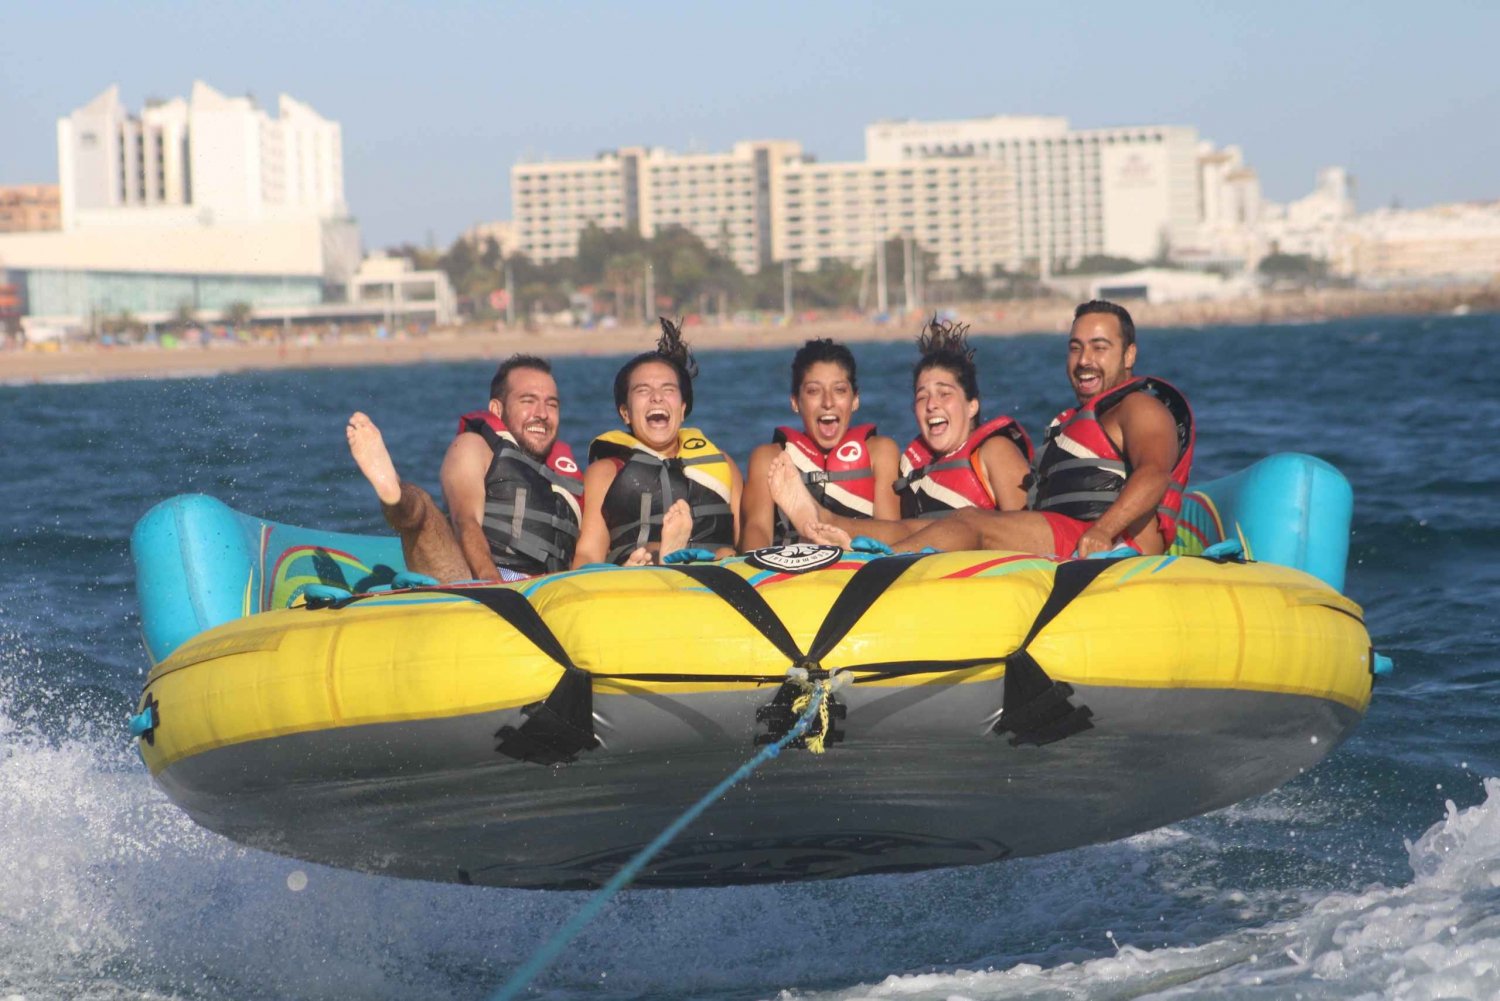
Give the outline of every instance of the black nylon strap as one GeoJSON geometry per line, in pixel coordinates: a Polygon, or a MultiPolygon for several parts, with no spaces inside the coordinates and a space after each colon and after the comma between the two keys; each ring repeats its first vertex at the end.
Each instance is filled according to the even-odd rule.
{"type": "Polygon", "coordinates": [[[579,671],[552,632],[525,596],[515,590],[495,588],[460,589],[456,588],[433,588],[432,592],[452,595],[472,600],[490,609],[512,626],[546,655],[568,671],[579,671]]]}
{"type": "Polygon", "coordinates": [[[1053,589],[1038,614],[1029,632],[1019,646],[1017,652],[1024,651],[1037,634],[1103,572],[1128,557],[1119,558],[1070,560],[1059,564],[1055,572],[1053,589]]]}
{"type": "Polygon", "coordinates": [[[904,554],[869,561],[857,571],[842,590],[829,610],[807,653],[803,654],[782,623],[758,592],[743,578],[724,567],[708,565],[675,564],[672,568],[690,577],[716,594],[738,612],[794,664],[800,665],[807,661],[818,662],[832,650],[873,604],[905,570],[927,554],[904,554]]]}
{"type": "Polygon", "coordinates": [[[883,593],[911,566],[928,554],[912,553],[870,560],[861,567],[844,587],[831,607],[810,647],[808,658],[819,661],[830,652],[883,593]]]}
{"type": "Polygon", "coordinates": [[[1002,712],[993,729],[995,733],[1011,732],[1010,745],[1015,746],[1025,743],[1041,745],[1063,739],[1092,726],[1092,711],[1086,706],[1074,706],[1068,701],[1075,692],[1070,684],[1053,681],[1027,649],[1039,632],[1106,570],[1120,562],[1122,558],[1075,560],[1059,564],[1054,574],[1053,588],[1036,617],[1028,633],[1016,650],[1006,658],[1002,712]]]}
{"type": "Polygon", "coordinates": [[[743,578],[723,566],[680,564],[669,567],[697,582],[725,601],[793,663],[800,664],[807,659],[774,612],[759,593],[743,578]]]}
{"type": "Polygon", "coordinates": [[[562,677],[544,700],[523,706],[520,713],[526,718],[519,726],[503,725],[495,734],[497,752],[521,761],[549,766],[573,762],[579,753],[601,746],[593,730],[592,681],[591,675],[576,666],[545,622],[526,597],[519,592],[507,589],[474,589],[436,588],[432,591],[473,600],[493,611],[563,669],[562,677]]]}

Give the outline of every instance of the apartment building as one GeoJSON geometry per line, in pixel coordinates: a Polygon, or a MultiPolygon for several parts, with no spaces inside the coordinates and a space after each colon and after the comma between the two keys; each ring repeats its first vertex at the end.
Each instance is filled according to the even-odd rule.
{"type": "Polygon", "coordinates": [[[0,233],[32,232],[56,230],[60,228],[60,198],[58,185],[46,184],[0,186],[0,233]]]}
{"type": "Polygon", "coordinates": [[[647,237],[672,224],[686,227],[749,273],[784,259],[810,269],[823,260],[865,261],[883,239],[908,235],[938,257],[938,278],[1004,269],[1049,271],[1097,254],[1153,260],[1196,226],[1203,210],[1197,130],[1179,125],[1072,130],[1064,118],[1002,116],[970,120],[881,122],[867,127],[864,161],[820,164],[792,141],[741,142],[727,153],[685,155],[642,147],[610,151],[591,161],[519,164],[512,168],[512,195],[521,248],[536,260],[553,261],[576,255],[578,232],[587,225],[634,228],[647,237]]]}
{"type": "Polygon", "coordinates": [[[1065,117],[999,116],[951,121],[883,121],[866,127],[866,162],[892,164],[938,158],[993,158],[1009,167],[1015,208],[1016,242],[1009,269],[1036,268],[1046,275],[1054,268],[1098,253],[1141,260],[1158,258],[1178,237],[1198,224],[1200,208],[1198,137],[1194,128],[1167,125],[1071,130],[1065,117]]]}
{"type": "Polygon", "coordinates": [[[658,148],[634,147],[603,153],[593,160],[516,164],[511,170],[513,209],[520,245],[531,258],[542,263],[576,256],[578,234],[590,224],[605,228],[631,228],[650,238],[666,227],[681,226],[730,258],[742,270],[752,273],[772,260],[773,246],[770,218],[771,191],[782,165],[801,156],[800,143],[780,141],[738,142],[728,154],[677,154],[658,148]]]}
{"type": "Polygon", "coordinates": [[[1013,260],[1016,234],[1014,223],[1015,207],[1008,168],[998,160],[967,158],[878,164],[865,162],[822,163],[800,162],[786,164],[773,204],[774,259],[792,261],[807,270],[830,258],[856,264],[870,260],[888,238],[908,236],[937,257],[934,278],[953,278],[960,272],[985,275],[1013,260]]]}

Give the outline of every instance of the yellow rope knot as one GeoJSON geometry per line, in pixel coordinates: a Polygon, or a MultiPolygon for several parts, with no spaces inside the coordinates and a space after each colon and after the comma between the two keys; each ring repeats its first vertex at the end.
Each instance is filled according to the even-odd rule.
{"type": "Polygon", "coordinates": [[[791,712],[800,719],[817,692],[823,692],[818,704],[816,733],[808,733],[803,737],[805,749],[815,754],[822,754],[826,751],[825,738],[829,730],[829,703],[833,692],[842,687],[851,679],[847,672],[835,672],[826,679],[813,680],[805,668],[792,668],[788,673],[790,680],[798,685],[803,692],[792,701],[791,712]]]}

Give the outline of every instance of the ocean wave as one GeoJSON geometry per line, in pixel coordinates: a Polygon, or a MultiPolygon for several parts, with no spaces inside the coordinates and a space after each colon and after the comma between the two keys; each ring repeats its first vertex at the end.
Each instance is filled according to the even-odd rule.
{"type": "Polygon", "coordinates": [[[1444,818],[1406,847],[1413,879],[1399,888],[1374,885],[1356,893],[1332,893],[1311,902],[1302,914],[1190,948],[1139,948],[1110,935],[1115,955],[1052,967],[1023,963],[1009,967],[891,976],[872,984],[821,992],[785,990],[776,996],[787,1001],[859,1001],[871,999],[1000,1001],[1153,997],[1167,998],[1282,999],[1388,998],[1392,999],[1489,998],[1500,996],[1500,917],[1500,779],[1485,780],[1486,801],[1462,811],[1449,800],[1444,818]]]}

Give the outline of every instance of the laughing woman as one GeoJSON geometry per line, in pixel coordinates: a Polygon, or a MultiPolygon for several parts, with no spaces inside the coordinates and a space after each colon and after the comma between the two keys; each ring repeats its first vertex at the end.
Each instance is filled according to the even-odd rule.
{"type": "Polygon", "coordinates": [[[892,439],[876,434],[874,424],[853,425],[853,416],[860,406],[855,360],[848,347],[828,339],[808,340],[794,355],[791,370],[791,405],[803,426],[777,428],[772,442],[757,446],[750,456],[741,522],[740,552],[797,541],[797,532],[775,506],[770,493],[768,475],[772,462],[785,453],[816,501],[830,512],[857,519],[894,519],[900,517],[900,503],[893,489],[901,450],[892,439]]]}
{"type": "Polygon", "coordinates": [[[893,545],[922,527],[920,520],[940,517],[962,508],[1009,511],[1025,508],[1032,447],[1023,429],[1008,415],[982,420],[974,349],[968,345],[965,326],[940,322],[935,317],[918,339],[919,358],[913,369],[913,407],[919,433],[900,456],[900,475],[893,486],[900,501],[900,521],[849,518],[813,498],[790,460],[780,455],[769,465],[768,488],[779,509],[803,536],[821,541],[825,534],[812,526],[832,526],[850,535],[865,535],[893,545]]]}
{"type": "Polygon", "coordinates": [[[697,429],[682,427],[693,406],[692,380],[698,369],[678,327],[664,318],[656,350],[635,356],[618,371],[614,384],[615,404],[627,430],[608,431],[594,440],[589,449],[590,464],[584,476],[584,509],[573,567],[606,561],[631,565],[659,562],[663,556],[685,547],[708,549],[718,558],[733,554],[738,528],[742,477],[736,464],[697,429]]]}

